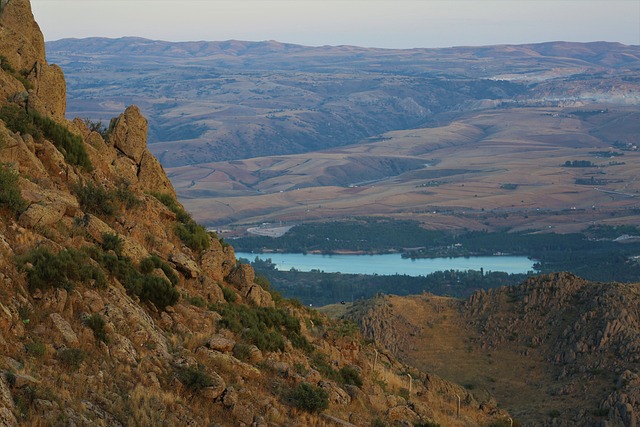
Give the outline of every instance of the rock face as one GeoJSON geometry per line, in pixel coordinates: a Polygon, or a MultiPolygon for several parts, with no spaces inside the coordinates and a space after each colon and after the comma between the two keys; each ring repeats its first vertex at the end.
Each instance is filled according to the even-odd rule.
{"type": "MultiPolygon", "coordinates": [[[[524,400],[513,399],[510,410],[528,425],[582,425],[586,426],[617,425],[624,426],[635,425],[640,409],[640,390],[637,369],[640,359],[640,284],[594,283],[568,273],[556,273],[528,279],[518,286],[495,288],[488,291],[478,291],[466,301],[437,298],[429,295],[412,297],[385,297],[357,308],[351,314],[360,322],[363,333],[402,359],[406,357],[414,361],[421,353],[420,347],[435,341],[453,345],[459,339],[468,355],[450,362],[481,366],[482,375],[492,377],[487,383],[494,390],[501,381],[508,382],[510,388],[524,395],[531,394],[531,402],[542,399],[550,403],[542,409],[524,400]],[[431,304],[427,316],[419,312],[427,321],[421,324],[410,320],[418,315],[414,309],[410,314],[406,308],[425,306],[431,304]],[[527,366],[526,375],[500,378],[502,371],[527,366]],[[559,416],[548,416],[557,400],[564,402],[559,416]],[[501,368],[492,367],[502,363],[512,363],[501,368]],[[420,336],[431,337],[420,341],[420,336]]],[[[430,392],[461,396],[466,405],[485,406],[481,399],[458,386],[445,384],[434,375],[428,375],[425,385],[430,392]]],[[[446,355],[431,363],[447,365],[453,358],[446,355]]]]}
{"type": "Polygon", "coordinates": [[[45,49],[44,38],[37,23],[34,20],[29,0],[3,0],[0,9],[0,50],[12,65],[15,68],[19,70],[31,70],[36,63],[45,63],[45,49]]]}
{"type": "Polygon", "coordinates": [[[164,172],[163,168],[147,148],[147,141],[148,123],[137,106],[131,105],[117,118],[113,119],[110,125],[110,142],[124,155],[124,159],[120,157],[120,166],[115,168],[121,172],[120,176],[128,180],[130,184],[139,183],[142,190],[169,194],[176,198],[175,191],[164,172]],[[130,164],[130,172],[127,172],[126,164],[130,164]]]}
{"type": "Polygon", "coordinates": [[[49,115],[62,119],[66,109],[66,86],[62,70],[58,67],[48,65],[45,58],[45,51],[44,38],[38,25],[34,20],[29,0],[4,0],[0,9],[0,51],[10,64],[16,71],[25,75],[27,79],[34,87],[29,93],[29,106],[42,114],[49,115]]]}

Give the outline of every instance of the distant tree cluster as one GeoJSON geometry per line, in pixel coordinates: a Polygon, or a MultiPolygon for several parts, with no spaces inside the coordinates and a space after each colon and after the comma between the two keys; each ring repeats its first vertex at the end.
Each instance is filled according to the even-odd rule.
{"type": "Polygon", "coordinates": [[[564,164],[563,166],[566,167],[580,168],[591,167],[595,167],[596,165],[590,161],[586,160],[575,160],[571,161],[567,160],[564,164]]]}

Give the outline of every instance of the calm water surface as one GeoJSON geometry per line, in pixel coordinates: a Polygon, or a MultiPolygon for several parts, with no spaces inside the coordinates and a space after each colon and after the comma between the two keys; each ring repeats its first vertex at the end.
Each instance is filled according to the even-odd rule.
{"type": "Polygon", "coordinates": [[[509,273],[526,273],[533,270],[534,261],[522,256],[499,256],[420,259],[415,260],[402,258],[400,254],[366,255],[330,255],[282,253],[256,254],[237,252],[236,257],[252,261],[257,257],[263,260],[270,259],[274,263],[277,270],[284,271],[294,269],[305,272],[316,270],[329,273],[393,275],[397,274],[413,276],[423,276],[437,271],[452,270],[464,271],[469,270],[499,271],[509,273]]]}

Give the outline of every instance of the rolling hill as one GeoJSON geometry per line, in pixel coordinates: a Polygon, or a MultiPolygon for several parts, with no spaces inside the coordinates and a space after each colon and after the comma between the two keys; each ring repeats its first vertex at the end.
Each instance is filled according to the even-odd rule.
{"type": "Polygon", "coordinates": [[[135,99],[149,118],[149,148],[161,160],[186,207],[198,220],[212,226],[280,221],[304,221],[367,214],[414,218],[431,228],[524,228],[572,231],[595,222],[620,223],[635,221],[638,186],[635,171],[637,166],[640,47],[609,43],[547,43],[531,45],[398,50],[368,49],[349,46],[308,47],[272,42],[245,42],[239,41],[174,43],[131,38],[95,39],[49,41],[47,57],[64,67],[69,89],[68,115],[107,120],[135,99]],[[564,168],[564,162],[591,161],[593,168],[564,168]]]}

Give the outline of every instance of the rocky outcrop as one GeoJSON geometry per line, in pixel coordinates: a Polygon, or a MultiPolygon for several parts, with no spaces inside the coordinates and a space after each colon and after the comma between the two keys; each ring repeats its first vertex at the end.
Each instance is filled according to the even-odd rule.
{"type": "Polygon", "coordinates": [[[175,191],[159,162],[149,151],[146,144],[147,140],[148,123],[137,106],[131,105],[117,118],[112,119],[109,131],[110,135],[109,140],[123,156],[117,158],[113,165],[118,176],[125,179],[130,184],[139,184],[142,190],[152,192],[167,193],[176,198],[175,191]]]}
{"type": "Polygon", "coordinates": [[[398,333],[398,327],[408,328],[415,331],[415,327],[407,322],[401,317],[395,315],[388,301],[383,298],[375,298],[370,304],[356,305],[350,313],[349,317],[359,324],[361,332],[365,338],[373,341],[379,346],[388,350],[395,355],[399,355],[399,350],[406,345],[406,334],[402,334],[398,333]]]}
{"type": "MultiPolygon", "coordinates": [[[[466,305],[465,316],[481,333],[475,342],[492,350],[510,341],[521,344],[535,351],[542,351],[549,363],[556,367],[559,379],[565,386],[552,388],[552,394],[579,397],[584,391],[575,384],[597,381],[600,372],[620,373],[621,377],[616,383],[616,391],[601,401],[600,407],[607,415],[611,425],[630,425],[640,412],[640,389],[634,376],[629,370],[640,362],[640,321],[638,285],[610,283],[592,283],[569,273],[556,273],[549,275],[531,278],[517,287],[493,289],[487,292],[478,292],[471,297],[466,305]]],[[[579,425],[596,425],[600,423],[589,414],[582,414],[579,419],[579,425]]]]}
{"type": "Polygon", "coordinates": [[[50,115],[62,119],[66,109],[66,86],[62,70],[58,67],[48,65],[45,58],[45,51],[44,38],[38,25],[34,20],[29,0],[5,0],[0,11],[0,52],[6,59],[14,70],[24,76],[34,87],[29,94],[29,107],[43,114],[50,115]]]}

